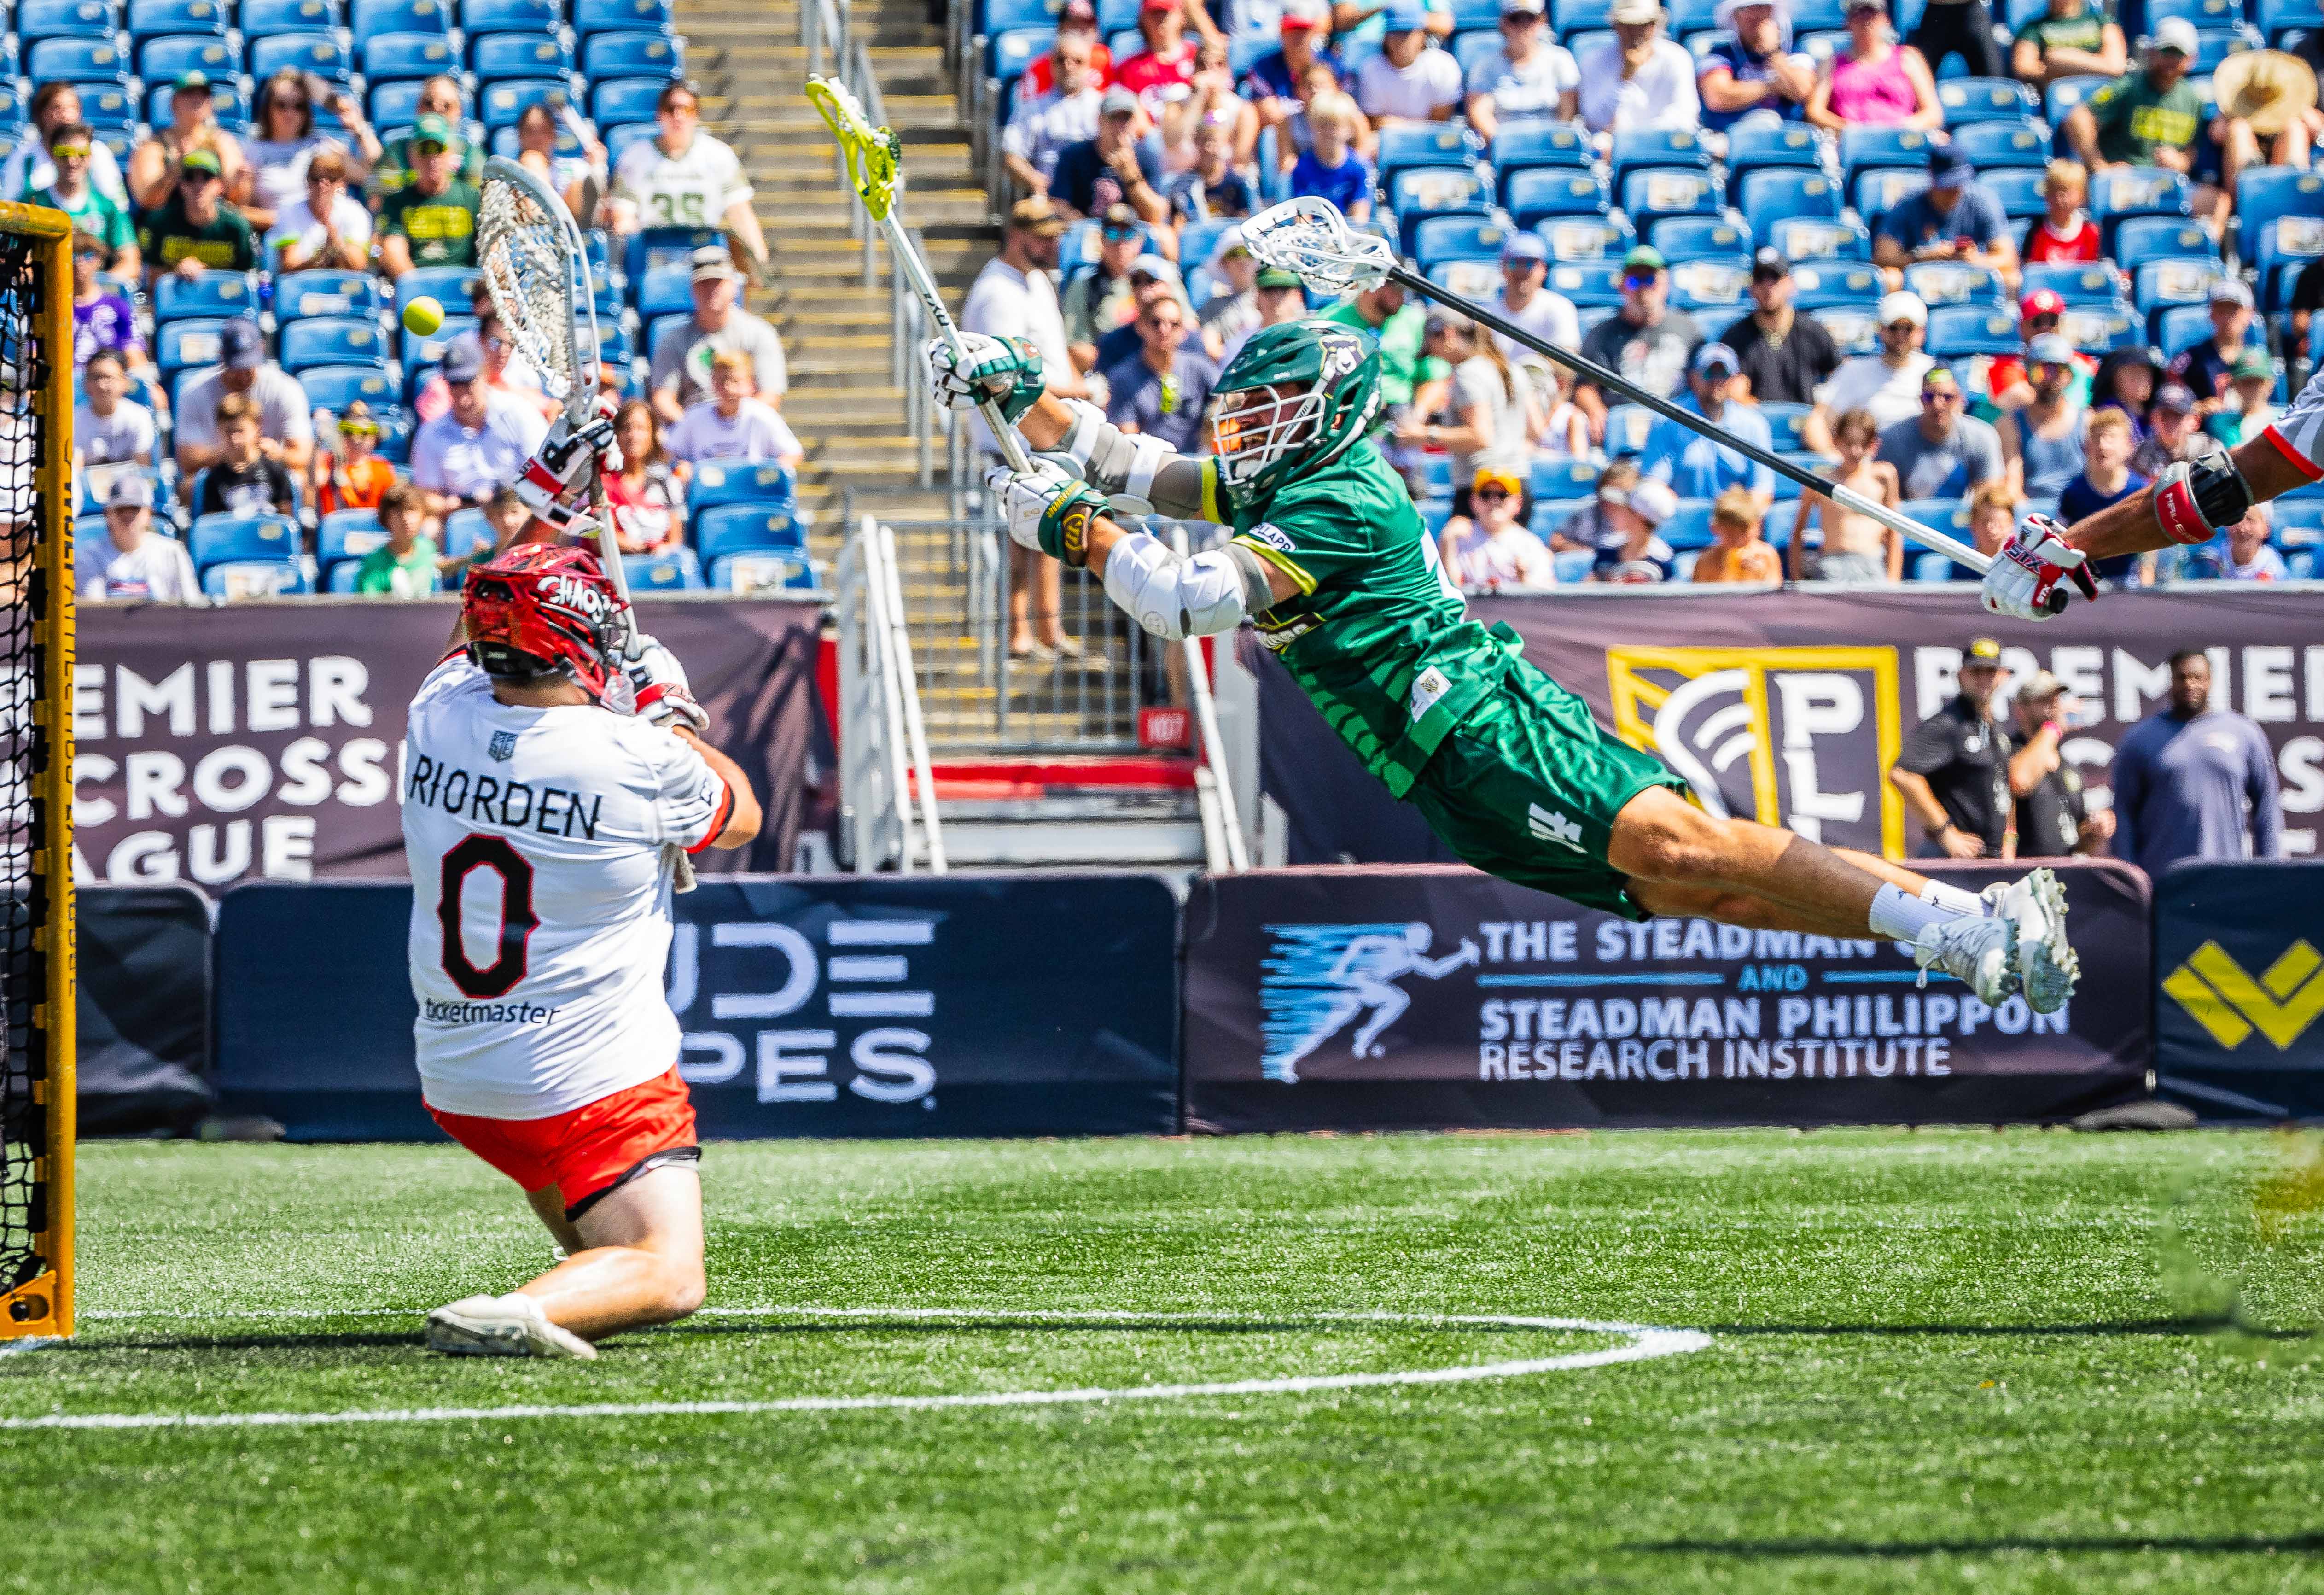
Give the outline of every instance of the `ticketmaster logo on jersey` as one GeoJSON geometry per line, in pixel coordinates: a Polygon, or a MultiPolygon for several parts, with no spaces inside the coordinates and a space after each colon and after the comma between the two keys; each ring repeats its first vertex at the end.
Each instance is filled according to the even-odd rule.
{"type": "Polygon", "coordinates": [[[1717,648],[1617,646],[1608,649],[1608,674],[1616,731],[1630,745],[1656,754],[1688,781],[1700,803],[1713,815],[1748,816],[1830,844],[1901,857],[1904,843],[1902,799],[1884,776],[1901,751],[1899,667],[1895,649],[1883,647],[1717,648]]]}
{"type": "Polygon", "coordinates": [[[734,1081],[753,1066],[759,1102],[816,1103],[835,1102],[842,1089],[872,1102],[936,1107],[936,1068],[931,1056],[936,993],[912,981],[912,959],[931,955],[936,945],[937,916],[873,917],[837,917],[796,925],[764,919],[674,927],[668,997],[684,1028],[681,1074],[693,1084],[713,1086],[734,1081]]]}

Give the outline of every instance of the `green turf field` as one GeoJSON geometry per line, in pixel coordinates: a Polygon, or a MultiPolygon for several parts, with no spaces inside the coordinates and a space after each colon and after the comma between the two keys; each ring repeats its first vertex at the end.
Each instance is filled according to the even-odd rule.
{"type": "Polygon", "coordinates": [[[516,1285],[547,1258],[514,1190],[455,1149],[97,1144],[82,1152],[83,1332],[78,1344],[0,1354],[0,1415],[370,1414],[524,1407],[528,1414],[297,1425],[0,1429],[5,1590],[1276,1591],[2324,1589],[2324,1363],[2292,1330],[2324,1322],[2324,1218],[2259,1235],[2253,1195],[2291,1150],[2278,1137],[1772,1131],[1164,1142],[716,1145],[708,1153],[712,1311],[684,1325],[609,1342],[596,1364],[449,1360],[419,1348],[418,1313],[450,1296],[516,1285]],[[1065,1401],[1054,1392],[1324,1379],[1548,1363],[1505,1377],[1065,1401]],[[769,1403],[1043,1392],[1041,1405],[763,1408],[769,1403]],[[2224,1277],[2240,1286],[2249,1333],[2190,1320],[2224,1277]],[[1543,1317],[1693,1328],[1710,1341],[1526,1324],[1543,1317]],[[659,1414],[625,1409],[700,1402],[756,1410],[659,1414]]]}

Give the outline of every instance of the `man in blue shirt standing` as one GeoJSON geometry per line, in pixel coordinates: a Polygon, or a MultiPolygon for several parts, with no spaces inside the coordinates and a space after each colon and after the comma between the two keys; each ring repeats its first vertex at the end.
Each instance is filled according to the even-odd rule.
{"type": "MultiPolygon", "coordinates": [[[[1642,474],[1665,481],[1681,498],[1714,498],[1729,487],[1739,485],[1748,489],[1763,512],[1773,503],[1775,473],[1742,454],[1674,420],[1658,419],[1647,433],[1639,463],[1642,474]]],[[[1774,448],[1769,422],[1757,408],[1728,401],[1739,368],[1736,352],[1724,343],[1703,343],[1690,362],[1689,394],[1679,401],[1680,407],[1698,412],[1718,430],[1766,450],[1774,448]]]]}
{"type": "Polygon", "coordinates": [[[2114,852],[2155,878],[2181,859],[2281,858],[2282,817],[2273,749],[2257,725],[2246,716],[2210,705],[2211,665],[2205,651],[2187,648],[2172,655],[2169,705],[2129,730],[2116,749],[2111,777],[2116,821],[2114,852]]]}
{"type": "Polygon", "coordinates": [[[1930,186],[1898,201],[1879,222],[1874,243],[1876,263],[1895,271],[1921,262],[1950,261],[1991,268],[2013,281],[2019,269],[2019,258],[2010,225],[1997,195],[1974,181],[1973,162],[1950,143],[1930,148],[1930,186]]]}

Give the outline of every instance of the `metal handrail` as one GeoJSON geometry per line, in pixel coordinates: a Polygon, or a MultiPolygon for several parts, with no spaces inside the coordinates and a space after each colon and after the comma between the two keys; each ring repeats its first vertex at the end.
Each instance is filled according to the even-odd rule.
{"type": "Polygon", "coordinates": [[[946,873],[947,864],[934,795],[933,775],[904,611],[892,530],[866,513],[844,542],[835,570],[842,719],[840,750],[842,811],[853,869],[872,873],[891,862],[899,872],[908,873],[922,861],[933,873],[946,873]]]}
{"type": "MultiPolygon", "coordinates": [[[[1251,866],[1227,763],[1202,638],[1190,636],[1183,641],[1188,691],[1194,711],[1202,761],[1197,770],[1197,805],[1204,829],[1208,867],[1213,873],[1245,871],[1251,866]]],[[[1191,549],[1185,525],[1173,527],[1174,548],[1182,559],[1191,549]]]]}

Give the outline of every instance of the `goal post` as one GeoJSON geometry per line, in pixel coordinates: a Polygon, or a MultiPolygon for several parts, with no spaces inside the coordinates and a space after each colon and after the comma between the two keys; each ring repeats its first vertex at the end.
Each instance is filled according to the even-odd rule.
{"type": "Polygon", "coordinates": [[[76,976],[71,820],[71,692],[74,668],[72,419],[74,411],[72,220],[60,210],[0,202],[0,867],[6,871],[0,935],[0,1011],[5,1011],[5,1056],[0,1056],[0,1338],[69,1335],[73,1327],[76,976]]]}

